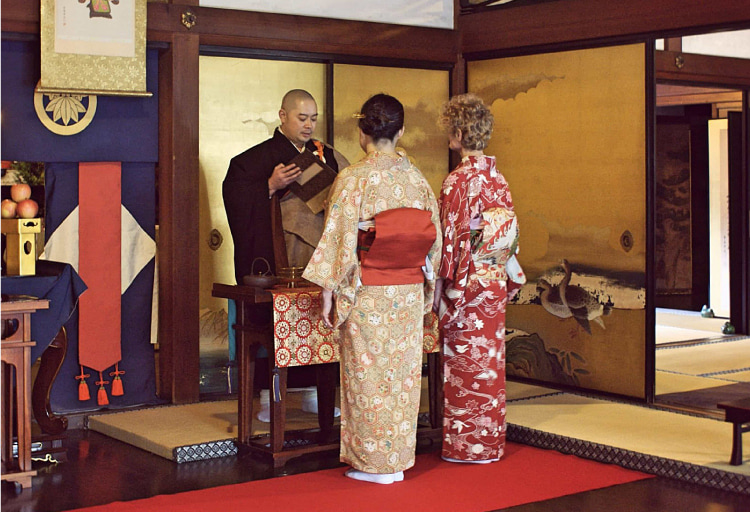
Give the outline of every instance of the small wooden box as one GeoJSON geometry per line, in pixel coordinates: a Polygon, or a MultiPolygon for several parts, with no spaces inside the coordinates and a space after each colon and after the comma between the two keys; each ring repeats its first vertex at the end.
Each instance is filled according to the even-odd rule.
{"type": "Polygon", "coordinates": [[[37,218],[25,219],[15,218],[13,219],[2,219],[2,224],[1,231],[6,237],[6,272],[8,276],[29,275],[35,275],[36,249],[36,234],[41,232],[41,219],[37,218]]]}

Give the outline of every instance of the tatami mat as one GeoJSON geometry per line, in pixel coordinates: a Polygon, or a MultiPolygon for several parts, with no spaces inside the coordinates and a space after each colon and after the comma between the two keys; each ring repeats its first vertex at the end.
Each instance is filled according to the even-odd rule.
{"type": "Polygon", "coordinates": [[[686,346],[657,348],[656,353],[656,368],[661,371],[666,371],[698,376],[715,376],[740,370],[744,371],[750,369],[750,337],[735,337],[735,338],[686,346]]]}
{"type": "Polygon", "coordinates": [[[706,331],[718,334],[721,334],[721,328],[728,319],[726,318],[710,318],[702,317],[699,312],[661,308],[656,308],[655,314],[656,324],[660,326],[668,326],[699,331],[706,331]]]}
{"type": "MultiPolygon", "coordinates": [[[[172,405],[112,413],[93,415],[88,417],[88,428],[169,459],[176,460],[175,450],[181,447],[200,445],[205,443],[236,440],[238,433],[237,417],[238,405],[237,400],[223,400],[182,405],[172,405]]],[[[288,393],[287,398],[286,430],[314,429],[318,427],[316,414],[301,411],[301,393],[288,393]]],[[[269,424],[253,419],[253,435],[269,434],[269,424]]],[[[253,408],[257,411],[259,407],[259,401],[256,397],[253,408]]],[[[207,454],[204,458],[211,458],[207,454]]]]}
{"type": "Polygon", "coordinates": [[[734,371],[730,373],[722,374],[721,378],[734,381],[741,382],[750,382],[750,369],[740,371],[734,371]]]}
{"type": "MultiPolygon", "coordinates": [[[[591,398],[565,393],[512,402],[507,405],[507,419],[509,423],[540,431],[648,455],[750,476],[750,464],[746,463],[740,466],[733,466],[728,463],[732,444],[732,429],[729,423],[708,418],[693,416],[640,406],[591,398]]],[[[750,459],[750,446],[745,442],[744,451],[744,460],[750,459]]]]}
{"type": "Polygon", "coordinates": [[[702,377],[671,372],[656,370],[656,395],[691,391],[726,385],[732,382],[722,378],[702,377]]]}
{"type": "Polygon", "coordinates": [[[655,337],[657,345],[671,343],[691,341],[720,338],[724,336],[720,331],[707,331],[668,326],[656,324],[655,329],[655,337]]]}

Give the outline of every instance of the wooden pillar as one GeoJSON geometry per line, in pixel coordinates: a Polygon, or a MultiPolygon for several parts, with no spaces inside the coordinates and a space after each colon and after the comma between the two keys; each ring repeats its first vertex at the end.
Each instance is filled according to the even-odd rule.
{"type": "Polygon", "coordinates": [[[159,57],[159,159],[158,176],[159,198],[159,242],[158,246],[159,268],[159,396],[174,403],[190,403],[199,401],[199,292],[198,227],[199,165],[198,161],[199,49],[199,38],[197,34],[173,33],[169,47],[159,57]]]}

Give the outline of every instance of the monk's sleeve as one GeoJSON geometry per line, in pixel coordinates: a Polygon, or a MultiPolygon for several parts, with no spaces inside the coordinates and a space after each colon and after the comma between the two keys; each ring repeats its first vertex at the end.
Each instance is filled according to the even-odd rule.
{"type": "Polygon", "coordinates": [[[235,276],[238,283],[242,283],[242,277],[251,273],[252,261],[258,257],[263,258],[273,264],[273,249],[270,233],[271,223],[267,179],[259,169],[249,169],[236,158],[231,161],[221,189],[226,213],[234,245],[234,256],[235,276]]]}

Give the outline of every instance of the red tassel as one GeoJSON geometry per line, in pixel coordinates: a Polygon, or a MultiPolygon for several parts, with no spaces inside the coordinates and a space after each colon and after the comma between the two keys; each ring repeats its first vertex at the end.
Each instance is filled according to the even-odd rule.
{"type": "Polygon", "coordinates": [[[108,397],[104,385],[110,383],[107,381],[103,381],[103,377],[101,372],[99,372],[99,376],[100,380],[95,383],[99,386],[97,400],[98,405],[102,406],[104,405],[108,405],[109,403],[108,397]]]}
{"type": "Polygon", "coordinates": [[[80,379],[78,389],[78,397],[79,401],[86,401],[90,400],[90,394],[89,389],[84,379],[80,379]]]}
{"type": "Polygon", "coordinates": [[[75,377],[76,380],[79,380],[78,393],[79,397],[79,401],[85,401],[90,400],[90,394],[88,386],[84,378],[88,378],[90,375],[84,373],[82,365],[81,367],[81,374],[75,377]]]}
{"type": "Polygon", "coordinates": [[[115,371],[110,373],[113,378],[111,392],[113,396],[120,396],[124,395],[123,384],[120,375],[124,375],[125,372],[119,370],[119,365],[120,364],[116,363],[115,371]]]}
{"type": "Polygon", "coordinates": [[[97,402],[99,406],[107,405],[109,404],[108,397],[105,389],[104,386],[100,386],[98,391],[97,402]]]}
{"type": "Polygon", "coordinates": [[[112,383],[112,388],[111,392],[113,396],[122,396],[124,393],[122,381],[120,377],[116,375],[112,383]]]}

